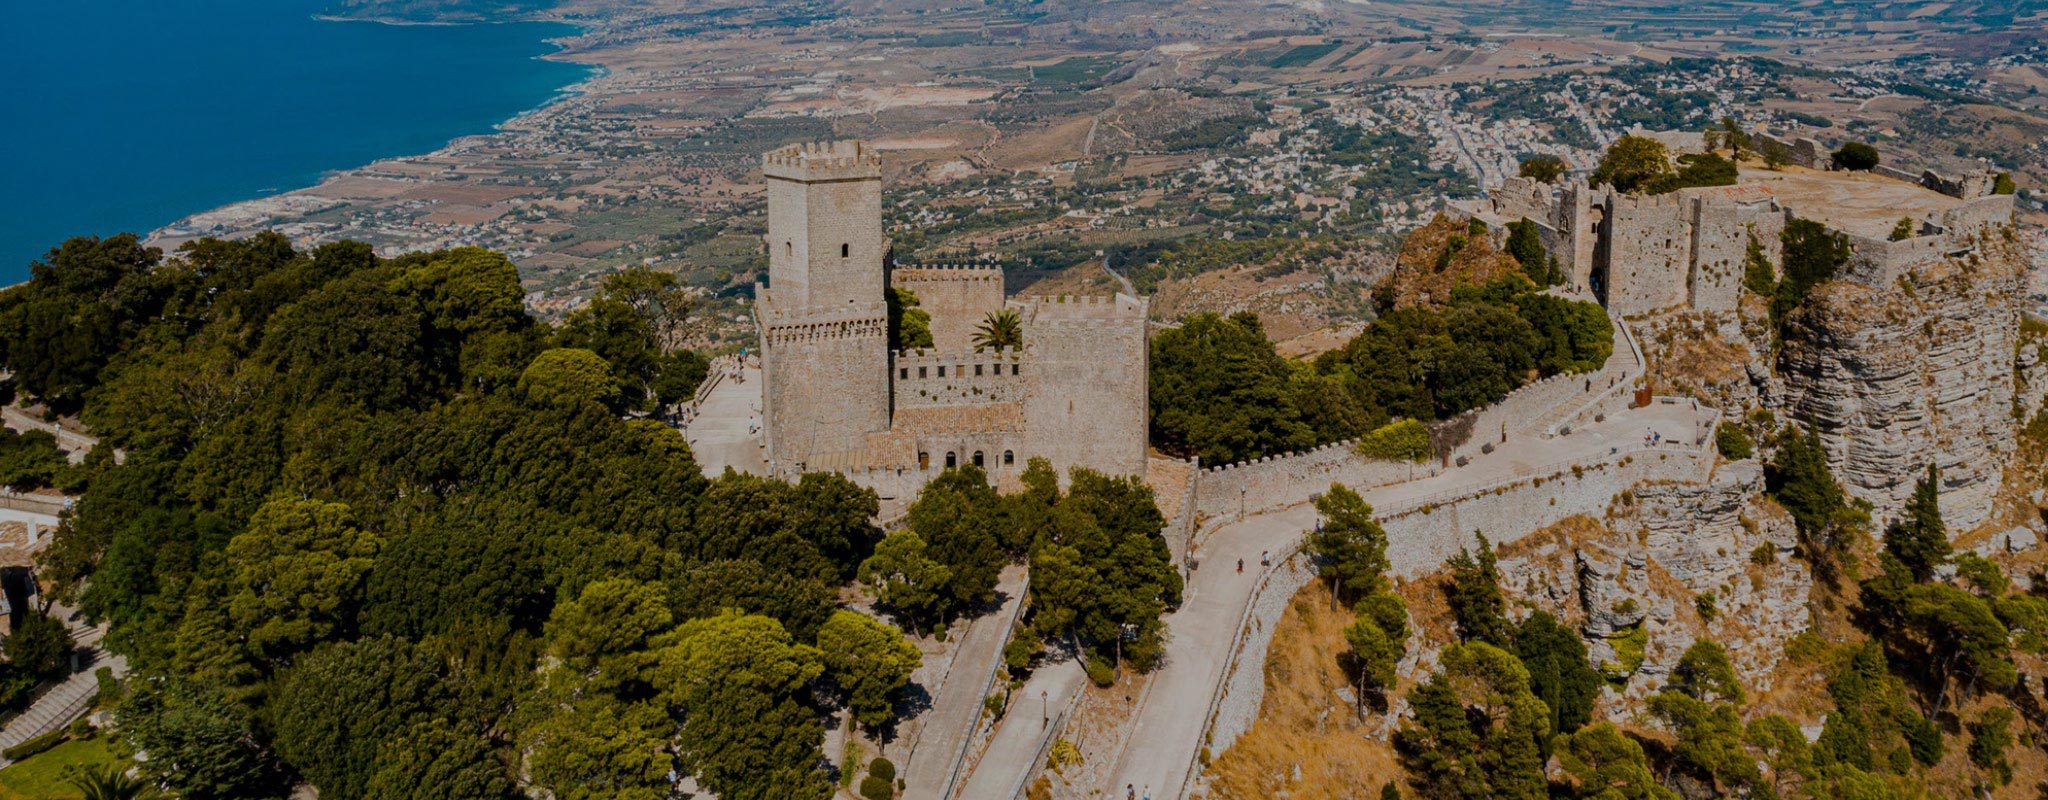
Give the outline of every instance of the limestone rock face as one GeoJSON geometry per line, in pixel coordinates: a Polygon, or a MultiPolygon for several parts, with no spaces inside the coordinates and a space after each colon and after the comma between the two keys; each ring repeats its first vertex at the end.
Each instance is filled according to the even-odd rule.
{"type": "Polygon", "coordinates": [[[1894,285],[1874,287],[1847,280],[1832,281],[1817,288],[1790,320],[1778,364],[1784,413],[1818,430],[1838,478],[1852,495],[1872,502],[1881,521],[1899,511],[1928,463],[1941,467],[1943,512],[1952,530],[1963,530],[1987,517],[2001,480],[2000,466],[2015,447],[2014,390],[2014,342],[2017,335],[2019,284],[2024,259],[2016,242],[2001,231],[1984,234],[1973,252],[1917,265],[1894,285]]]}

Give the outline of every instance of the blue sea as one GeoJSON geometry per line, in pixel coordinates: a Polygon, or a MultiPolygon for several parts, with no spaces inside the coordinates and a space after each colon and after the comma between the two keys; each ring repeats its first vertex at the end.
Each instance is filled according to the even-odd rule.
{"type": "Polygon", "coordinates": [[[545,40],[575,33],[571,26],[541,23],[411,26],[318,20],[323,0],[8,0],[0,21],[0,224],[0,287],[27,279],[29,262],[69,236],[148,231],[212,207],[312,185],[327,171],[356,167],[386,157],[429,152],[460,136],[489,132],[495,125],[546,102],[589,74],[589,67],[537,59],[557,49],[545,40]]]}

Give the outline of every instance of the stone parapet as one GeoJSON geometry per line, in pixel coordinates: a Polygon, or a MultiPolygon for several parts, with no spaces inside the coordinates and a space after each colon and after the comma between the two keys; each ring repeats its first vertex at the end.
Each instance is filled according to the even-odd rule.
{"type": "Polygon", "coordinates": [[[805,182],[856,179],[880,179],[880,154],[859,140],[834,141],[792,144],[764,154],[762,161],[763,172],[766,177],[805,182]]]}

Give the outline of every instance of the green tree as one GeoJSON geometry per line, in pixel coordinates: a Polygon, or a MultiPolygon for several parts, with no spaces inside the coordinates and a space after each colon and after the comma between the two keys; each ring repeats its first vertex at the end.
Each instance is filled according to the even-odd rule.
{"type": "Polygon", "coordinates": [[[871,730],[881,729],[894,719],[895,705],[910,676],[921,664],[921,654],[917,647],[904,639],[901,631],[864,614],[842,610],[835,613],[818,631],[817,644],[823,656],[826,671],[845,694],[849,711],[856,721],[871,730]]]}
{"type": "Polygon", "coordinates": [[[1754,443],[1748,432],[1739,422],[1723,421],[1717,425],[1715,439],[1717,450],[1721,456],[1731,461],[1745,460],[1754,454],[1754,443]]]}
{"type": "Polygon", "coordinates": [[[1885,549],[1905,566],[1915,581],[1924,582],[1931,580],[1937,567],[1948,560],[1951,548],[1939,505],[1939,469],[1930,463],[1924,477],[1917,482],[1913,494],[1897,520],[1887,527],[1884,536],[1885,549]]]}
{"type": "Polygon", "coordinates": [[[1609,147],[1590,177],[1590,184],[1594,186],[1611,185],[1619,192],[1631,193],[1672,172],[1670,157],[1664,145],[1655,139],[1633,135],[1621,137],[1609,147]]]}
{"type": "MultiPolygon", "coordinates": [[[[547,717],[525,730],[531,784],[547,789],[560,800],[667,800],[674,788],[668,776],[677,763],[671,752],[674,722],[654,704],[623,702],[604,694],[592,694],[552,709],[547,717]]],[[[746,709],[731,709],[735,713],[746,713],[746,709]]]]}
{"type": "Polygon", "coordinates": [[[824,674],[823,658],[816,648],[795,643],[778,623],[765,617],[729,614],[686,622],[656,641],[662,702],[679,712],[681,726],[676,737],[679,767],[696,778],[704,788],[727,800],[824,800],[834,787],[820,767],[824,729],[814,710],[802,705],[809,683],[824,674]]]}
{"type": "Polygon", "coordinates": [[[1197,314],[1184,320],[1181,328],[1162,331],[1152,338],[1149,376],[1153,440],[1163,451],[1182,456],[1199,456],[1205,464],[1223,464],[1311,447],[1317,443],[1314,426],[1304,421],[1290,390],[1291,368],[1274,350],[1255,314],[1241,313],[1227,318],[1212,314],[1197,314]]]}
{"type": "Polygon", "coordinates": [[[1730,793],[1746,791],[1762,783],[1762,776],[1755,758],[1746,751],[1743,740],[1745,729],[1734,706],[1728,703],[1704,701],[1677,690],[1666,690],[1652,697],[1649,706],[1652,715],[1663,721],[1677,736],[1677,745],[1672,749],[1677,762],[1702,779],[1710,781],[1715,790],[1725,796],[1730,793]]]}
{"type": "Polygon", "coordinates": [[[478,736],[459,729],[444,720],[431,720],[415,724],[411,729],[380,744],[374,772],[367,777],[365,796],[387,800],[511,800],[519,796],[504,761],[478,736]]]}
{"type": "Polygon", "coordinates": [[[1333,483],[1327,491],[1315,498],[1314,505],[1321,520],[1308,539],[1309,550],[1316,557],[1320,574],[1334,583],[1336,595],[1341,599],[1362,597],[1380,592],[1385,588],[1385,573],[1390,566],[1386,556],[1386,534],[1374,518],[1371,507],[1356,492],[1341,484],[1333,483]]]}
{"type": "Polygon", "coordinates": [[[1556,275],[1553,268],[1555,262],[1550,257],[1541,240],[1537,224],[1526,218],[1508,224],[1509,236],[1506,243],[1506,250],[1521,266],[1524,272],[1532,282],[1539,286],[1548,286],[1561,282],[1562,276],[1556,275]]]}
{"type": "Polygon", "coordinates": [[[1495,555],[1489,541],[1480,533],[1476,550],[1463,548],[1446,563],[1452,573],[1444,591],[1461,639],[1467,642],[1484,642],[1499,647],[1512,647],[1513,627],[1506,617],[1504,596],[1500,587],[1495,555]]]}
{"type": "Polygon", "coordinates": [[[1677,800],[1677,794],[1661,785],[1650,769],[1642,746],[1624,734],[1612,722],[1604,722],[1572,732],[1560,734],[1551,745],[1566,780],[1560,785],[1562,797],[1590,800],[1677,800]]]}
{"type": "MultiPolygon", "coordinates": [[[[1767,494],[1785,508],[1793,518],[1803,541],[1824,550],[1832,547],[1836,535],[1851,511],[1847,498],[1828,466],[1825,452],[1817,433],[1788,427],[1777,436],[1777,450],[1765,469],[1767,494]]],[[[1809,556],[1822,555],[1817,552],[1809,552],[1809,556]]]]}
{"type": "Polygon", "coordinates": [[[1699,639],[1686,649],[1674,669],[1669,684],[1670,689],[1702,701],[1741,704],[1745,698],[1743,687],[1725,649],[1717,642],[1707,639],[1699,639]]]}
{"type": "Polygon", "coordinates": [[[1427,460],[1430,454],[1430,434],[1428,426],[1419,420],[1404,419],[1380,427],[1359,438],[1356,448],[1360,454],[1369,458],[1395,461],[1422,462],[1427,460]]]}
{"type": "Polygon", "coordinates": [[[1542,746],[1550,737],[1548,708],[1530,692],[1528,672],[1512,655],[1483,642],[1464,642],[1443,649],[1441,671],[1408,694],[1415,718],[1395,734],[1394,743],[1412,784],[1422,796],[1433,798],[1512,798],[1530,800],[1548,797],[1542,746]]]}
{"type": "Polygon", "coordinates": [[[1744,264],[1744,288],[1753,293],[1767,297],[1775,297],[1777,289],[1777,268],[1769,260],[1760,241],[1753,234],[1749,234],[1744,264]]]}
{"type": "Polygon", "coordinates": [[[2010,172],[2001,172],[1995,175],[1992,193],[1996,195],[2015,195],[2017,191],[2017,186],[2010,172]]]}
{"type": "Polygon", "coordinates": [[[1580,729],[1591,720],[1592,708],[1603,684],[1602,675],[1591,666],[1584,643],[1577,633],[1562,626],[1547,612],[1537,611],[1522,622],[1514,637],[1514,652],[1530,674],[1531,690],[1549,709],[1551,730],[1567,734],[1580,729]]]}
{"type": "Polygon", "coordinates": [[[587,678],[595,689],[611,690],[621,683],[640,679],[653,660],[646,650],[654,637],[670,629],[674,620],[665,594],[660,587],[621,577],[588,583],[577,598],[556,605],[546,627],[546,651],[567,668],[587,678]]]}
{"type": "Polygon", "coordinates": [[[38,610],[29,610],[21,615],[21,624],[0,643],[10,664],[42,680],[52,680],[68,676],[71,671],[71,656],[76,644],[66,623],[38,610]]]}
{"type": "Polygon", "coordinates": [[[696,302],[694,295],[678,279],[676,274],[658,271],[644,266],[631,266],[604,276],[599,284],[599,296],[624,305],[643,321],[649,331],[657,348],[665,352],[680,348],[689,331],[696,302]]]}
{"type": "Polygon", "coordinates": [[[1984,710],[1977,720],[1969,724],[1970,737],[1969,754],[1972,763],[1990,773],[1995,778],[1998,785],[2009,783],[2012,778],[2012,768],[2005,755],[2014,740],[2010,730],[2014,715],[2011,709],[2001,706],[1984,710]]]}
{"type": "Polygon", "coordinates": [[[228,589],[228,615],[252,651],[266,658],[280,659],[327,639],[352,632],[364,586],[382,542],[376,536],[359,529],[349,507],[336,503],[281,498],[265,504],[249,521],[249,528],[228,543],[226,553],[231,578],[228,589]]]}
{"type": "Polygon", "coordinates": [[[192,800],[234,800],[238,798],[269,798],[282,796],[289,787],[274,757],[262,745],[248,710],[214,688],[175,677],[135,681],[115,713],[125,744],[150,756],[137,767],[153,782],[192,800]]]}
{"type": "Polygon", "coordinates": [[[906,513],[906,526],[927,544],[926,554],[945,567],[945,613],[949,615],[974,609],[993,600],[995,588],[1004,559],[998,530],[1001,501],[979,468],[969,464],[946,471],[926,485],[906,513]]]}
{"type": "Polygon", "coordinates": [[[976,351],[989,350],[1018,349],[1023,346],[1023,332],[1021,319],[1015,310],[1005,309],[1000,311],[990,312],[976,330],[972,338],[976,351]]]}
{"type": "Polygon", "coordinates": [[[919,300],[913,291],[905,288],[891,287],[885,297],[891,349],[900,350],[926,349],[934,346],[930,328],[930,314],[921,308],[919,300]]]}
{"type": "Polygon", "coordinates": [[[1872,146],[1863,142],[1848,142],[1830,155],[1836,168],[1853,171],[1868,171],[1877,167],[1881,160],[1878,151],[1872,146]]]}
{"type": "Polygon", "coordinates": [[[519,391],[535,403],[550,405],[593,403],[614,409],[621,400],[622,393],[609,363],[593,351],[577,348],[555,348],[540,353],[522,372],[519,379],[519,391]]]}
{"type": "Polygon", "coordinates": [[[609,367],[609,373],[616,382],[621,400],[627,407],[641,408],[649,393],[649,385],[659,374],[663,354],[649,321],[634,307],[626,303],[600,296],[570,314],[557,334],[555,344],[558,349],[587,350],[601,358],[609,367]]]}
{"type": "Polygon", "coordinates": [[[946,589],[950,584],[951,572],[945,565],[928,556],[926,543],[913,531],[906,530],[890,533],[877,547],[875,552],[859,569],[859,580],[874,590],[880,602],[917,626],[933,625],[942,621],[952,604],[946,589]]]}
{"type": "Polygon", "coordinates": [[[1397,595],[1384,592],[1369,594],[1356,605],[1353,623],[1345,628],[1344,634],[1358,679],[1361,698],[1368,692],[1383,697],[1394,688],[1397,678],[1396,667],[1407,652],[1406,642],[1409,634],[1406,606],[1397,595]]]}
{"type": "Polygon", "coordinates": [[[321,796],[346,800],[382,798],[368,790],[370,778],[380,768],[379,751],[390,741],[406,734],[416,724],[443,718],[452,711],[452,698],[443,685],[441,671],[430,656],[404,640],[384,638],[329,644],[302,657],[279,677],[268,705],[277,754],[320,790],[321,796]]]}
{"type": "Polygon", "coordinates": [[[1518,177],[1530,178],[1543,183],[1555,183],[1567,172],[1567,166],[1563,160],[1555,155],[1540,154],[1525,158],[1518,164],[1518,177]]]}

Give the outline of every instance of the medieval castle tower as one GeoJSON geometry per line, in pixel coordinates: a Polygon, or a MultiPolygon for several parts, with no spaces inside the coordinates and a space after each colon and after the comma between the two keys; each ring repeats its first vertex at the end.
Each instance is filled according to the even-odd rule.
{"type": "Polygon", "coordinates": [[[763,385],[764,443],[772,472],[787,476],[809,471],[838,471],[889,496],[909,494],[946,467],[976,463],[998,480],[1017,474],[1032,457],[1045,457],[1061,470],[1081,466],[1114,475],[1143,474],[1148,452],[1148,302],[1128,295],[1092,297],[1052,296],[1005,298],[1001,268],[988,263],[891,268],[881,227],[881,163],[878,153],[859,141],[786,146],[763,156],[768,202],[769,282],[757,290],[763,385]],[[902,351],[891,349],[886,294],[893,286],[912,290],[931,317],[933,348],[902,351]],[[978,351],[972,344],[975,330],[993,314],[1007,310],[1017,314],[1023,331],[1023,347],[978,351]]]}

